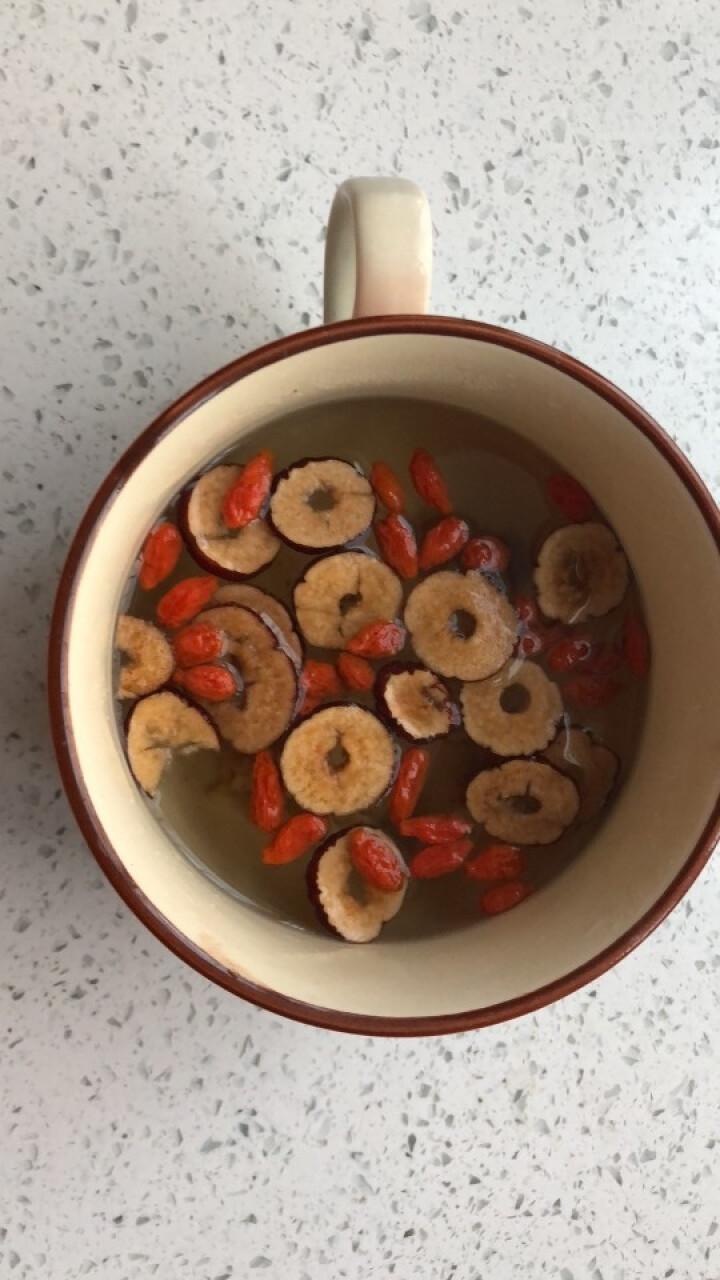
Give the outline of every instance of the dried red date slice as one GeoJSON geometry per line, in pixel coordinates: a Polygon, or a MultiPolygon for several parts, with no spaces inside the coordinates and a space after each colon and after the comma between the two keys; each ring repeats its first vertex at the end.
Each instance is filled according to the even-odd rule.
{"type": "Polygon", "coordinates": [[[116,626],[115,645],[120,654],[121,662],[118,680],[117,694],[121,698],[134,698],[144,696],[158,689],[170,679],[174,665],[172,648],[161,631],[149,622],[126,615],[120,615],[116,626]]]}
{"type": "Polygon", "coordinates": [[[303,655],[302,644],[294,628],[290,614],[280,600],[269,592],[249,583],[226,583],[219,585],[212,598],[212,605],[231,604],[239,604],[260,615],[264,622],[276,627],[290,655],[298,665],[302,665],[303,655]]]}
{"type": "Polygon", "coordinates": [[[467,790],[466,801],[471,815],[495,839],[523,845],[539,845],[550,844],[560,837],[577,816],[579,808],[578,790],[572,780],[544,762],[516,759],[507,762],[496,768],[483,771],[472,780],[467,790]]]}
{"type": "Polygon", "coordinates": [[[294,588],[293,599],[298,624],[307,643],[324,648],[344,648],[348,639],[365,626],[377,621],[390,621],[397,616],[402,604],[402,585],[396,574],[384,563],[368,553],[359,550],[339,553],[321,558],[309,566],[294,588]]]}
{"type": "Polygon", "coordinates": [[[394,743],[387,730],[372,712],[351,703],[320,708],[291,731],[282,750],[280,768],[285,787],[301,808],[319,814],[344,815],[369,808],[388,790],[393,778],[396,763],[394,743]]]}
{"type": "Polygon", "coordinates": [[[590,821],[598,815],[604,806],[616,780],[620,763],[614,752],[605,746],[594,742],[590,733],[580,728],[561,729],[556,739],[544,753],[544,757],[550,764],[570,776],[577,786],[580,800],[577,818],[579,822],[590,821]]]}
{"type": "Polygon", "coordinates": [[[182,495],[178,510],[178,522],[188,550],[198,564],[217,576],[231,580],[242,580],[253,576],[267,566],[278,553],[281,543],[270,529],[264,518],[258,518],[237,529],[229,529],[225,522],[223,511],[224,500],[241,474],[241,467],[222,463],[205,473],[182,495]]]}
{"type": "Polygon", "coordinates": [[[227,638],[227,657],[237,668],[243,684],[241,696],[231,701],[206,706],[221,735],[241,754],[254,754],[272,744],[288,729],[294,717],[298,699],[298,682],[296,668],[284,649],[279,646],[277,635],[257,614],[240,605],[227,604],[207,609],[199,618],[223,631],[227,638]]]}
{"type": "Polygon", "coordinates": [[[338,549],[361,538],[369,530],[375,510],[375,498],[370,483],[358,468],[338,458],[310,458],[297,463],[276,477],[270,504],[269,518],[276,533],[294,549],[308,553],[338,549]]]}
{"type": "Polygon", "coordinates": [[[407,886],[407,880],[394,892],[383,891],[362,879],[362,893],[354,892],[354,870],[351,856],[349,838],[354,829],[350,828],[333,835],[313,856],[307,870],[308,893],[320,920],[329,930],[344,940],[353,943],[368,943],[378,937],[384,924],[396,916],[403,904],[407,886]]]}
{"type": "Polygon", "coordinates": [[[441,675],[466,680],[481,680],[499,670],[509,658],[515,645],[517,622],[513,609],[506,598],[491,585],[481,573],[472,572],[464,574],[450,570],[435,572],[412,589],[406,605],[404,618],[416,654],[427,666],[441,675]]]}
{"type": "Polygon", "coordinates": [[[611,529],[597,521],[566,526],[554,531],[545,541],[540,551],[534,575],[540,609],[547,618],[556,619],[574,625],[591,617],[603,616],[620,603],[626,593],[629,577],[628,562],[611,529]]]}
{"type": "Polygon", "coordinates": [[[426,742],[447,735],[460,721],[459,711],[443,681],[432,671],[418,663],[394,663],[386,666],[379,673],[376,684],[376,694],[379,710],[394,729],[407,739],[417,742],[426,742]]]}
{"type": "Polygon", "coordinates": [[[219,750],[218,734],[206,714],[182,695],[168,690],[162,690],[139,700],[131,711],[127,726],[127,751],[130,768],[140,787],[150,796],[155,795],[173,752],[186,754],[200,749],[219,750]]]}
{"type": "Polygon", "coordinates": [[[563,710],[563,703],[559,688],[536,663],[511,660],[501,671],[483,681],[463,684],[461,699],[464,726],[469,737],[475,742],[502,756],[528,755],[547,746],[554,736],[563,710]]]}

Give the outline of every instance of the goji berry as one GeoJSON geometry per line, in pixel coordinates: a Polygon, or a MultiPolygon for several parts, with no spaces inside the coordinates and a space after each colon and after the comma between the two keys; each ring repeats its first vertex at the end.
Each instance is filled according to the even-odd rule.
{"type": "Polygon", "coordinates": [[[355,655],[342,652],[337,659],[337,670],[343,682],[348,688],[358,691],[368,691],[373,687],[375,680],[375,672],[366,659],[355,655]]]}
{"type": "Polygon", "coordinates": [[[244,465],[239,475],[224,497],[222,511],[226,527],[234,529],[244,527],[260,515],[269,495],[272,481],[274,459],[271,451],[263,450],[244,465]]]}
{"type": "Polygon", "coordinates": [[[510,561],[510,551],[508,547],[501,539],[491,536],[471,538],[463,548],[460,559],[462,565],[465,570],[479,569],[486,572],[493,572],[504,573],[508,568],[510,561]]]}
{"type": "Polygon", "coordinates": [[[439,470],[435,461],[430,453],[423,449],[418,448],[413,454],[410,462],[409,469],[412,482],[420,498],[429,505],[434,507],[444,515],[451,514],[452,508],[447,485],[439,470]]]}
{"type": "Polygon", "coordinates": [[[284,794],[279,769],[271,753],[264,749],[256,755],[253,763],[251,781],[250,816],[255,826],[266,832],[274,831],[282,822],[284,813],[284,794]]]}
{"type": "Polygon", "coordinates": [[[622,651],[626,666],[633,675],[642,679],[648,675],[650,668],[650,644],[648,632],[643,622],[637,617],[633,615],[627,615],[623,623],[621,639],[622,651]]]}
{"type": "Polygon", "coordinates": [[[527,897],[533,892],[532,886],[524,882],[514,881],[485,890],[480,899],[480,907],[488,915],[500,914],[514,907],[527,897]]]}
{"type": "Polygon", "coordinates": [[[523,595],[518,595],[514,600],[513,605],[517,618],[521,625],[526,626],[536,626],[540,621],[540,614],[536,603],[530,598],[523,595]]]}
{"type": "Polygon", "coordinates": [[[215,665],[199,665],[186,669],[177,668],[173,675],[173,682],[195,697],[212,702],[226,701],[237,693],[238,688],[235,676],[227,667],[215,665]]]}
{"type": "Polygon", "coordinates": [[[462,550],[469,538],[469,527],[465,521],[455,516],[449,516],[440,521],[425,534],[419,549],[418,562],[420,569],[427,571],[451,560],[462,550]]]}
{"type": "Polygon", "coordinates": [[[599,675],[592,673],[584,673],[572,677],[563,684],[563,694],[567,701],[586,707],[601,707],[606,705],[616,697],[622,690],[622,685],[606,676],[599,675]]]}
{"type": "Polygon", "coordinates": [[[394,849],[376,833],[364,828],[356,828],[351,833],[348,841],[351,864],[367,883],[384,892],[395,892],[403,887],[406,877],[405,869],[394,849]]]}
{"type": "Polygon", "coordinates": [[[389,512],[400,513],[404,510],[405,501],[403,488],[396,474],[388,464],[382,461],[372,463],[370,474],[370,482],[378,500],[382,503],[389,512]]]}
{"type": "Polygon", "coordinates": [[[400,822],[399,829],[402,835],[408,837],[420,840],[428,844],[443,844],[454,841],[469,834],[473,824],[464,819],[445,815],[432,815],[405,819],[400,822]]]}
{"type": "Polygon", "coordinates": [[[290,862],[301,856],[326,835],[328,827],[327,821],[323,818],[312,814],[302,813],[292,817],[281,826],[262,853],[262,861],[268,865],[282,865],[290,862]]]}
{"type": "Polygon", "coordinates": [[[301,683],[303,688],[308,694],[322,698],[336,696],[342,692],[342,686],[337,672],[332,664],[308,659],[305,663],[301,676],[301,683]]]}
{"type": "Polygon", "coordinates": [[[212,624],[201,622],[194,622],[183,628],[173,637],[172,645],[176,663],[179,667],[188,668],[204,662],[210,661],[222,655],[225,649],[226,641],[223,632],[212,624]]]}
{"type": "Polygon", "coordinates": [[[406,636],[405,629],[401,624],[394,622],[377,621],[366,625],[347,641],[346,650],[352,654],[368,658],[381,658],[395,655],[403,649],[406,636]]]}
{"type": "Polygon", "coordinates": [[[177,583],[163,595],[157,605],[156,616],[162,625],[172,629],[178,628],[196,616],[209,602],[217,587],[216,577],[203,576],[184,579],[177,583]]]}
{"type": "Polygon", "coordinates": [[[175,567],[179,558],[182,546],[182,539],[176,527],[168,522],[164,522],[150,532],[141,551],[141,563],[139,573],[139,584],[144,591],[153,589],[168,577],[175,567]]]}
{"type": "Polygon", "coordinates": [[[432,844],[416,853],[410,861],[409,866],[410,873],[414,878],[431,879],[450,873],[458,869],[467,858],[473,847],[471,840],[458,840],[450,843],[440,844],[432,844]]]}
{"type": "Polygon", "coordinates": [[[390,567],[404,579],[412,579],[418,574],[418,559],[416,539],[412,527],[405,518],[394,513],[374,525],[374,532],[382,557],[390,567]]]}
{"type": "Polygon", "coordinates": [[[403,756],[390,795],[388,810],[389,819],[395,826],[412,815],[420,797],[428,771],[430,760],[429,753],[421,748],[411,748],[403,756]]]}
{"type": "Polygon", "coordinates": [[[464,865],[464,871],[470,878],[481,881],[502,880],[512,880],[522,875],[525,869],[525,860],[521,851],[517,846],[506,844],[494,844],[486,847],[464,865]]]}
{"type": "Polygon", "coordinates": [[[547,651],[547,663],[553,671],[560,672],[570,671],[584,665],[592,655],[593,649],[593,643],[590,638],[583,636],[571,636],[561,638],[553,643],[547,651]]]}
{"type": "Polygon", "coordinates": [[[543,652],[546,641],[544,633],[537,628],[527,628],[520,633],[518,640],[518,652],[522,657],[529,658],[537,655],[543,652]]]}
{"type": "Polygon", "coordinates": [[[584,666],[584,671],[596,676],[608,676],[613,674],[622,666],[622,658],[617,649],[603,641],[595,645],[592,653],[584,666]]]}
{"type": "Polygon", "coordinates": [[[592,498],[580,483],[567,473],[556,473],[547,477],[545,482],[547,494],[553,502],[567,519],[573,522],[582,522],[590,519],[594,512],[594,503],[592,498]]]}

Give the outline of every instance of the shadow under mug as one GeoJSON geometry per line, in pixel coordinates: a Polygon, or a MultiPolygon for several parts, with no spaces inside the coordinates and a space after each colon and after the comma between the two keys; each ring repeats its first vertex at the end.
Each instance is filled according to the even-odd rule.
{"type": "Polygon", "coordinates": [[[710,854],[720,827],[720,518],[713,500],[683,455],[643,409],[598,374],[562,353],[513,332],[472,321],[426,316],[431,260],[431,221],[426,199],[415,186],[402,180],[370,178],[348,181],[337,192],[329,221],[326,264],[326,325],[271,344],[222,368],[183,396],[148,427],[112,470],[90,505],[74,540],[60,583],[51,629],[49,682],[53,735],[64,784],[83,835],[107,877],[137,916],[175,953],[217,984],[277,1013],[330,1028],[367,1034],[408,1035],[458,1031],[491,1024],[535,1010],[593,980],[636,946],[683,897],[710,854]],[[285,926],[225,893],[188,860],[157,820],[130,775],[117,725],[111,676],[115,617],[146,532],[183,485],[251,431],[289,411],[352,396],[407,396],[460,407],[501,422],[548,453],[592,491],[627,551],[641,591],[652,640],[653,660],[646,720],[632,775],[599,831],[574,863],[513,913],[432,939],[353,946],[285,926]]]}

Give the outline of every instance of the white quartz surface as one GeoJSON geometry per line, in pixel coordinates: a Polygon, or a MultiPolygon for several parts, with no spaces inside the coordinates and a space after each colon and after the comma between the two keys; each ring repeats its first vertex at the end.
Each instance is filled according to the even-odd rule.
{"type": "Polygon", "coordinates": [[[715,0],[484,0],[368,0],[364,8],[343,0],[4,0],[0,12],[2,564],[3,770],[0,1277],[201,1280],[420,1277],[426,1280],[644,1280],[720,1278],[720,1089],[717,1059],[720,962],[720,862],[709,869],[670,920],[635,954],[595,986],[518,1024],[442,1040],[400,1043],[342,1038],[258,1013],[184,968],[139,925],[100,876],[69,815],[52,760],[43,693],[48,610],[70,534],[110,463],[157,411],[209,370],[267,340],[320,320],[323,222],[336,182],[352,173],[404,173],[428,190],[436,224],[435,310],[507,324],[572,352],[623,385],[667,427],[711,485],[720,486],[718,307],[720,276],[720,11],[715,0]]]}

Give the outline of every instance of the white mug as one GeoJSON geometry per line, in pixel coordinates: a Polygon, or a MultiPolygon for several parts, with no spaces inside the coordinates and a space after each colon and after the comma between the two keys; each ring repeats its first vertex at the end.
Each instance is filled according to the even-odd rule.
{"type": "Polygon", "coordinates": [[[348,181],[337,192],[328,227],[325,326],[281,340],[232,362],[184,395],[149,426],[112,470],[89,507],[73,543],[58,591],[50,642],[50,698],[55,745],[66,790],[87,844],[126,903],[170,949],[208,977],[256,1004],[307,1022],[365,1034],[428,1034],[483,1026],[536,1009],[596,978],[639,943],[684,895],[710,854],[720,826],[720,517],[712,499],[685,458],[651,418],[603,377],[562,353],[507,330],[470,321],[427,316],[431,266],[431,223],[426,198],[408,181],[371,178],[348,181]],[[111,678],[114,625],[125,587],[148,529],[187,481],[262,423],[315,403],[373,394],[413,397],[462,407],[501,422],[552,456],[591,490],[616,531],[633,565],[651,634],[653,657],[646,722],[632,773],[612,810],[581,856],[517,911],[443,936],[355,947],[283,925],[226,893],[190,862],[155,818],[130,775],[117,723],[111,678]]]}

